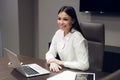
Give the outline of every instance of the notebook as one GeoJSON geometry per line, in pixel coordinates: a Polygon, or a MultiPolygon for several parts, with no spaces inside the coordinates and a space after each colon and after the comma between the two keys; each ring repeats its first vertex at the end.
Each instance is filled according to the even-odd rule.
{"type": "Polygon", "coordinates": [[[76,72],[67,70],[65,71],[64,71],[54,76],[47,78],[47,80],[95,80],[95,73],[91,73],[81,72],[76,72]]]}
{"type": "Polygon", "coordinates": [[[51,77],[47,78],[47,80],[75,80],[76,76],[76,73],[71,71],[64,71],[62,72],[57,74],[51,77]]]}
{"type": "Polygon", "coordinates": [[[4,48],[5,52],[8,56],[9,60],[10,60],[9,65],[14,68],[25,76],[28,77],[36,76],[41,75],[48,74],[51,72],[46,69],[35,63],[22,65],[20,61],[17,56],[18,55],[6,48],[4,48]]]}

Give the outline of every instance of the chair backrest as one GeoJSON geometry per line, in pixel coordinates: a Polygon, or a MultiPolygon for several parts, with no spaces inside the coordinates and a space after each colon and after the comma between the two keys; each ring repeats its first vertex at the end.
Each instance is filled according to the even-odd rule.
{"type": "Polygon", "coordinates": [[[80,23],[80,26],[82,30],[82,32],[84,36],[88,41],[88,47],[89,55],[90,69],[99,70],[97,71],[102,71],[103,61],[104,50],[105,36],[104,24],[98,23],[90,23],[84,22],[86,23],[80,23]]]}

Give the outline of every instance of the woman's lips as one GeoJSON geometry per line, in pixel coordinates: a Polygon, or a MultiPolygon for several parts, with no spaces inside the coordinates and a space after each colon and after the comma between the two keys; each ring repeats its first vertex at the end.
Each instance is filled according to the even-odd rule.
{"type": "Polygon", "coordinates": [[[62,25],[58,27],[62,28],[65,28],[67,26],[64,25],[62,25]]]}

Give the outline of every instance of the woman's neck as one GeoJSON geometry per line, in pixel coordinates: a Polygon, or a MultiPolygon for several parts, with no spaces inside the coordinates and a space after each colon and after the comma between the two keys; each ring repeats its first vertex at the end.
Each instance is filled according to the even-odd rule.
{"type": "Polygon", "coordinates": [[[64,32],[64,38],[68,33],[70,32],[64,32]]]}
{"type": "Polygon", "coordinates": [[[69,31],[64,31],[64,38],[68,33],[72,30],[67,30],[69,31]]]}

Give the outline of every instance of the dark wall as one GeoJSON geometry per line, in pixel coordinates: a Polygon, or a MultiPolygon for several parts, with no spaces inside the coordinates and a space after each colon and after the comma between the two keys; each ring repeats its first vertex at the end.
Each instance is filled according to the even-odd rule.
{"type": "Polygon", "coordinates": [[[20,39],[19,37],[20,41],[20,54],[30,56],[32,56],[33,58],[34,54],[34,0],[18,0],[18,6],[19,20],[19,33],[20,39]]]}

